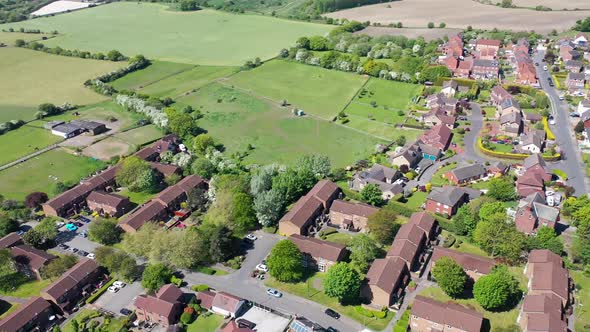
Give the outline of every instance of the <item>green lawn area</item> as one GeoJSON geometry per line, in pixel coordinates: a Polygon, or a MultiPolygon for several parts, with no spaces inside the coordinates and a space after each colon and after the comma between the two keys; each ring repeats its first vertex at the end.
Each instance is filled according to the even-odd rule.
{"type": "Polygon", "coordinates": [[[130,73],[118,79],[110,84],[117,90],[138,90],[174,75],[190,70],[195,67],[195,65],[180,63],[154,60],[149,66],[141,70],[130,73]]]}
{"type": "Polygon", "coordinates": [[[586,276],[582,271],[578,271],[570,270],[570,272],[578,290],[575,296],[576,301],[575,308],[575,331],[585,331],[590,321],[590,309],[587,308],[590,306],[590,277],[586,276]]]}
{"type": "Polygon", "coordinates": [[[293,105],[288,108],[299,108],[310,114],[330,120],[340,112],[353,97],[367,79],[359,75],[337,71],[291,62],[279,60],[273,60],[257,68],[239,73],[231,77],[228,82],[240,88],[248,90],[259,96],[269,98],[278,103],[284,100],[293,105]]]}
{"type": "Polygon", "coordinates": [[[2,154],[0,154],[0,165],[2,165],[16,160],[21,157],[25,156],[36,151],[36,150],[44,148],[54,143],[61,141],[61,137],[51,134],[51,131],[44,128],[33,123],[29,123],[15,130],[10,131],[0,136],[0,146],[2,146],[2,154]]]}
{"type": "Polygon", "coordinates": [[[410,102],[419,93],[421,89],[420,85],[374,78],[371,78],[367,84],[354,99],[352,102],[369,106],[374,101],[378,107],[386,109],[407,110],[410,102]]]}
{"type": "Polygon", "coordinates": [[[104,167],[104,163],[100,161],[85,157],[73,155],[58,149],[47,152],[10,168],[0,171],[0,192],[5,198],[10,199],[23,200],[26,195],[35,191],[47,192],[52,197],[51,190],[56,182],[74,183],[104,167]]]}
{"type": "Polygon", "coordinates": [[[204,87],[195,93],[179,99],[175,107],[190,105],[204,114],[204,118],[199,121],[199,125],[205,129],[217,140],[225,146],[229,153],[246,150],[249,143],[254,147],[246,158],[244,162],[263,164],[270,163],[291,164],[304,154],[324,154],[330,156],[333,166],[338,167],[345,166],[359,159],[364,158],[373,151],[374,145],[382,141],[326,121],[310,117],[296,117],[286,108],[281,108],[273,104],[232,88],[214,83],[204,87]]]}
{"type": "Polygon", "coordinates": [[[272,278],[268,279],[265,283],[267,286],[281,290],[288,293],[302,297],[331,308],[343,315],[345,315],[361,323],[366,323],[366,327],[375,331],[380,331],[384,329],[393,317],[393,313],[389,312],[386,317],[382,319],[370,318],[366,318],[357,312],[354,306],[350,305],[342,305],[335,299],[327,296],[322,291],[315,288],[314,285],[321,284],[323,276],[326,274],[318,272],[309,277],[307,280],[297,283],[285,283],[277,281],[272,278]]]}
{"type": "Polygon", "coordinates": [[[426,192],[417,191],[412,193],[412,196],[408,197],[406,202],[405,205],[409,208],[413,210],[418,210],[422,204],[426,202],[426,197],[427,199],[428,193],[426,192]]]}
{"type": "Polygon", "coordinates": [[[184,12],[168,9],[168,5],[143,2],[121,2],[73,12],[67,15],[59,15],[10,24],[0,25],[0,29],[11,27],[21,27],[46,31],[58,30],[62,35],[45,42],[48,46],[60,46],[64,48],[106,52],[116,49],[129,56],[141,54],[149,58],[175,62],[212,65],[241,65],[247,60],[253,60],[256,56],[266,60],[277,55],[281,48],[290,46],[299,36],[324,35],[334,26],[307,23],[258,15],[234,14],[206,9],[192,12],[184,12]]]}
{"type": "Polygon", "coordinates": [[[516,307],[509,311],[505,312],[490,312],[483,309],[473,298],[469,299],[461,299],[453,300],[447,295],[437,286],[432,286],[421,291],[420,295],[432,298],[442,302],[453,301],[469,307],[483,314],[485,318],[489,320],[492,332],[496,328],[507,328],[516,325],[516,320],[518,316],[519,309],[516,307]]]}
{"type": "Polygon", "coordinates": [[[154,125],[151,124],[149,125],[136,128],[114,135],[113,138],[114,138],[133,145],[142,145],[156,140],[160,138],[164,135],[160,129],[154,125]]]}
{"type": "Polygon", "coordinates": [[[325,240],[328,241],[348,246],[354,237],[354,236],[350,234],[342,233],[337,232],[332,234],[327,235],[325,240]]]}
{"type": "Polygon", "coordinates": [[[132,192],[126,189],[122,189],[118,194],[129,198],[130,201],[135,204],[140,205],[148,201],[157,195],[157,193],[141,192],[132,192]]]}
{"type": "Polygon", "coordinates": [[[433,186],[442,186],[450,183],[447,179],[442,177],[445,173],[456,168],[457,167],[457,163],[449,163],[451,164],[441,167],[434,173],[430,182],[433,186]]]}
{"type": "Polygon", "coordinates": [[[513,146],[510,144],[496,144],[492,143],[491,146],[495,148],[492,150],[499,152],[508,153],[512,152],[513,146]]]}
{"type": "Polygon", "coordinates": [[[91,104],[107,99],[82,85],[88,79],[124,66],[123,62],[119,63],[70,57],[65,57],[19,48],[8,47],[0,49],[0,91],[2,91],[2,98],[0,98],[0,122],[16,119],[28,120],[32,119],[38,105],[47,102],[61,104],[68,102],[72,104],[91,104]]]}
{"type": "MultiPolygon", "coordinates": [[[[113,318],[108,325],[104,325],[104,322],[99,325],[96,329],[105,332],[119,332],[123,327],[124,322],[125,318],[113,318]]],[[[96,315],[99,313],[95,310],[87,309],[83,309],[74,317],[80,324],[80,330],[82,330],[82,320],[88,317],[96,315]]],[[[63,332],[74,332],[71,321],[61,328],[63,332]]],[[[94,319],[92,318],[85,322],[89,325],[94,319]]]]}
{"type": "Polygon", "coordinates": [[[380,106],[374,107],[369,104],[360,103],[353,101],[345,110],[346,114],[368,119],[393,125],[400,123],[403,123],[406,117],[404,112],[401,116],[398,110],[390,109],[386,109],[380,106]]]}
{"type": "Polygon", "coordinates": [[[424,132],[420,130],[396,128],[394,126],[386,124],[382,122],[370,120],[366,117],[362,117],[355,115],[348,115],[349,122],[344,125],[383,139],[393,140],[402,135],[406,137],[407,141],[413,141],[424,132]]]}
{"type": "Polygon", "coordinates": [[[23,298],[27,298],[33,296],[38,296],[42,290],[50,284],[52,280],[46,279],[48,280],[32,280],[29,282],[22,284],[14,290],[9,292],[4,292],[0,291],[0,295],[10,296],[14,297],[23,298]]]}
{"type": "Polygon", "coordinates": [[[495,107],[483,107],[482,109],[482,113],[483,113],[485,117],[489,118],[493,118],[495,117],[496,109],[495,107]]]}
{"type": "Polygon", "coordinates": [[[211,314],[207,316],[200,315],[193,323],[188,325],[186,331],[189,332],[215,332],[220,326],[223,322],[223,317],[219,315],[211,314]]]}

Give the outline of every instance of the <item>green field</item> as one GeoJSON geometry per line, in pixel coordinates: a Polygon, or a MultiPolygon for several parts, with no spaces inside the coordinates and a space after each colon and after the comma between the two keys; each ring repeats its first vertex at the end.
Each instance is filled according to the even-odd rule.
{"type": "Polygon", "coordinates": [[[161,60],[208,65],[241,65],[247,60],[251,60],[257,57],[268,59],[275,56],[281,48],[290,46],[299,36],[322,35],[328,32],[332,27],[323,25],[284,20],[265,16],[233,14],[206,9],[194,12],[169,11],[166,5],[141,2],[118,2],[90,9],[77,11],[69,14],[38,18],[29,21],[0,25],[0,28],[19,27],[38,29],[45,31],[57,30],[63,34],[44,43],[50,46],[60,46],[64,48],[106,52],[116,49],[127,55],[143,54],[147,57],[161,60]]]}
{"type": "Polygon", "coordinates": [[[74,183],[106,166],[102,162],[85,157],[81,157],[70,154],[61,150],[53,150],[31,159],[16,166],[0,171],[0,194],[9,199],[23,200],[26,195],[34,191],[47,192],[51,197],[51,189],[56,182],[67,182],[74,183]]]}
{"type": "Polygon", "coordinates": [[[154,60],[148,67],[141,70],[130,73],[118,79],[110,84],[117,90],[138,90],[144,87],[157,82],[166,78],[192,69],[194,65],[189,64],[161,61],[154,60]]]}
{"type": "Polygon", "coordinates": [[[354,99],[353,103],[370,106],[372,102],[376,103],[377,107],[385,109],[407,110],[409,104],[413,98],[417,96],[421,89],[421,85],[371,78],[364,88],[354,99]]]}
{"type": "Polygon", "coordinates": [[[139,146],[156,140],[163,136],[163,132],[154,125],[148,125],[141,127],[137,128],[114,135],[113,138],[117,139],[130,144],[139,146]]]}
{"type": "Polygon", "coordinates": [[[51,35],[39,34],[24,33],[16,32],[6,32],[0,31],[0,43],[4,43],[8,46],[12,46],[16,43],[14,42],[18,39],[21,39],[25,41],[32,41],[41,40],[44,36],[48,37],[51,35]]]}
{"type": "Polygon", "coordinates": [[[309,117],[296,117],[286,108],[281,108],[271,103],[259,99],[235,89],[215,83],[202,88],[195,93],[178,100],[176,107],[182,107],[187,104],[201,111],[205,116],[199,121],[199,125],[208,131],[216,139],[223,143],[228,152],[244,151],[250,143],[254,148],[245,160],[246,163],[279,163],[290,164],[296,161],[301,155],[318,153],[330,156],[333,166],[345,166],[371,153],[375,144],[381,141],[330,122],[309,117]]]}
{"type": "Polygon", "coordinates": [[[15,289],[11,291],[7,292],[0,292],[0,295],[4,295],[13,297],[24,298],[28,298],[32,296],[38,296],[42,290],[50,284],[52,280],[46,279],[48,280],[32,280],[28,282],[24,283],[20,285],[15,289]]]}
{"type": "Polygon", "coordinates": [[[112,101],[106,101],[86,106],[54,116],[45,118],[41,120],[32,121],[31,124],[42,127],[45,122],[57,120],[68,121],[79,119],[107,122],[107,127],[112,127],[116,126],[120,130],[124,130],[136,126],[138,120],[143,118],[141,114],[128,111],[119,105],[112,101]],[[114,118],[117,120],[110,123],[110,118],[114,118]]]}
{"type": "Polygon", "coordinates": [[[0,101],[0,122],[16,119],[28,120],[32,119],[38,105],[47,102],[58,104],[68,102],[72,104],[91,104],[105,99],[105,97],[97,94],[83,86],[84,81],[125,65],[121,63],[57,56],[31,50],[7,47],[9,48],[0,48],[0,90],[2,94],[0,101]]]}
{"type": "Polygon", "coordinates": [[[51,134],[51,131],[43,128],[43,127],[33,123],[29,123],[16,130],[14,130],[0,136],[0,146],[2,146],[2,152],[0,155],[0,165],[3,165],[9,162],[11,162],[36,151],[36,150],[44,148],[54,143],[61,141],[61,137],[51,134]]]}
{"type": "Polygon", "coordinates": [[[307,113],[330,120],[340,112],[353,97],[366,80],[363,76],[354,74],[330,70],[292,62],[273,60],[253,70],[241,72],[231,77],[228,82],[242,89],[250,91],[259,96],[268,98],[278,103],[286,99],[288,103],[293,105],[290,107],[302,109],[307,113]]]}
{"type": "Polygon", "coordinates": [[[402,135],[406,137],[407,141],[412,141],[422,134],[422,130],[397,128],[395,127],[378,121],[370,120],[367,118],[354,115],[349,115],[348,118],[350,121],[344,125],[383,139],[393,140],[402,135]]]}

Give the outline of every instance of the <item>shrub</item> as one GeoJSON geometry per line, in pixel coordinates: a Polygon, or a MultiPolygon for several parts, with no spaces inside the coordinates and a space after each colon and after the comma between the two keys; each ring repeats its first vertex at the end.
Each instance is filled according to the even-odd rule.
{"type": "Polygon", "coordinates": [[[181,322],[186,325],[190,324],[192,322],[193,318],[194,315],[192,313],[184,312],[183,313],[180,318],[181,322]]]}
{"type": "Polygon", "coordinates": [[[193,291],[200,292],[207,291],[211,288],[207,285],[205,284],[201,284],[199,285],[195,285],[191,287],[193,291]]]}
{"type": "Polygon", "coordinates": [[[113,278],[106,283],[97,291],[89,297],[87,298],[85,302],[88,304],[92,303],[105,292],[115,281],[115,279],[113,278]]]}
{"type": "Polygon", "coordinates": [[[454,236],[452,235],[448,235],[448,237],[444,240],[443,245],[444,248],[449,248],[455,244],[456,240],[454,236]]]}
{"type": "Polygon", "coordinates": [[[366,309],[360,305],[355,307],[355,311],[359,314],[366,317],[371,318],[375,317],[374,316],[374,312],[371,310],[366,309]]]}
{"type": "Polygon", "coordinates": [[[217,272],[212,268],[208,267],[199,267],[197,270],[198,272],[209,275],[213,275],[217,272]]]}

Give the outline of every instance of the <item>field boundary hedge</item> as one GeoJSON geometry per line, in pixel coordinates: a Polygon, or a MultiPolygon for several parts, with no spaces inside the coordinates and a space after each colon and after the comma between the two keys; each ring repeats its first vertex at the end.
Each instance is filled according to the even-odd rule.
{"type": "Polygon", "coordinates": [[[97,300],[108,288],[109,287],[116,281],[115,278],[112,278],[105,284],[95,293],[86,299],[85,303],[88,304],[90,304],[97,300]]]}
{"type": "Polygon", "coordinates": [[[542,121],[544,129],[547,135],[547,139],[551,140],[555,140],[555,136],[551,130],[548,123],[548,119],[547,117],[543,117],[542,121]]]}
{"type": "MultiPolygon", "coordinates": [[[[509,153],[495,151],[488,149],[483,146],[482,139],[478,138],[477,142],[477,146],[479,150],[486,155],[503,159],[519,160],[523,160],[530,156],[529,154],[509,153]]],[[[560,159],[561,155],[557,152],[554,156],[543,155],[543,159],[546,161],[555,161],[560,159]]]]}

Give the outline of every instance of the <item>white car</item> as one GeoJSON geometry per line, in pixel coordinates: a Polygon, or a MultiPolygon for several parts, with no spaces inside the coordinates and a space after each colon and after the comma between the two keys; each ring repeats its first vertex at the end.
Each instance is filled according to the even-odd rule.
{"type": "Polygon", "coordinates": [[[556,193],[552,190],[547,190],[545,193],[545,194],[547,197],[552,196],[556,193]]]}
{"type": "Polygon", "coordinates": [[[247,239],[251,241],[253,241],[257,240],[257,237],[253,234],[251,233],[247,235],[246,238],[247,239]]]}
{"type": "Polygon", "coordinates": [[[263,272],[268,272],[268,267],[264,264],[258,264],[256,267],[257,270],[263,272]]]}
{"type": "Polygon", "coordinates": [[[543,66],[543,70],[546,71],[548,70],[548,68],[545,64],[545,66],[543,66]]]}
{"type": "Polygon", "coordinates": [[[96,257],[94,253],[89,253],[86,257],[90,259],[95,259],[96,257]]]}
{"type": "Polygon", "coordinates": [[[273,296],[278,298],[282,297],[282,293],[275,289],[271,288],[270,288],[266,291],[268,295],[273,296]]]}
{"type": "Polygon", "coordinates": [[[122,288],[126,286],[126,283],[125,283],[121,281],[115,281],[113,284],[113,286],[120,288],[122,288]]]}
{"type": "Polygon", "coordinates": [[[120,289],[120,288],[113,285],[112,285],[106,289],[110,292],[115,293],[119,291],[120,289]]]}
{"type": "Polygon", "coordinates": [[[555,125],[556,122],[554,118],[550,118],[548,121],[549,124],[551,125],[555,125]]]}
{"type": "Polygon", "coordinates": [[[64,222],[57,222],[56,224],[57,228],[60,228],[66,225],[65,224],[64,222]]]}
{"type": "Polygon", "coordinates": [[[551,207],[555,206],[555,201],[553,196],[548,196],[546,199],[547,205],[551,207]]]}

